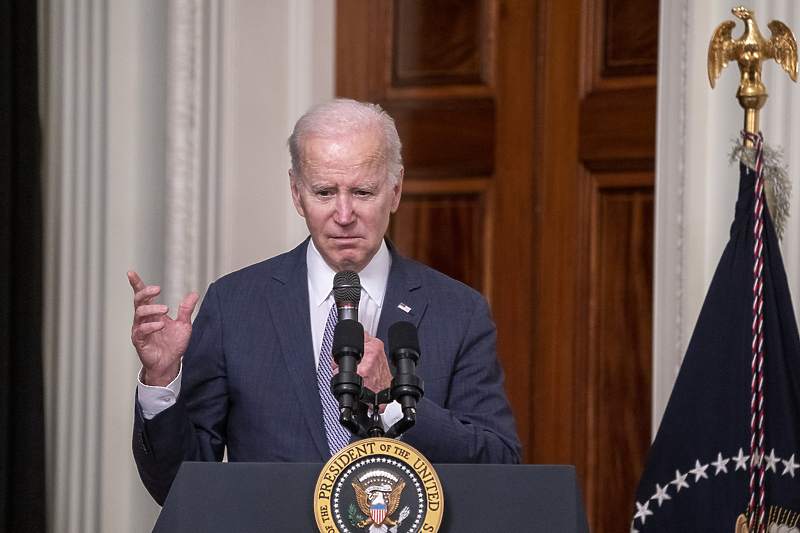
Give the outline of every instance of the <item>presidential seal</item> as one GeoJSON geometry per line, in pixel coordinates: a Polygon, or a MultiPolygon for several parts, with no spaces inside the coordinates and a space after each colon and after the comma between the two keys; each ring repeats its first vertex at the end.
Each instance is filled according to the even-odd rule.
{"type": "Polygon", "coordinates": [[[314,501],[316,522],[321,533],[435,533],[439,528],[443,514],[443,501],[441,484],[431,464],[414,448],[397,440],[382,438],[370,438],[349,445],[330,459],[320,474],[316,487],[314,501]]]}

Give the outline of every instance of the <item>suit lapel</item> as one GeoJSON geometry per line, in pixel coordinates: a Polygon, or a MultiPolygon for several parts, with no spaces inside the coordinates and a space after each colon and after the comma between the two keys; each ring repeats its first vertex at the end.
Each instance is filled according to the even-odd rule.
{"type": "Polygon", "coordinates": [[[418,275],[418,271],[414,262],[399,255],[391,242],[387,238],[387,244],[392,255],[392,262],[378,328],[377,336],[388,347],[387,341],[388,329],[391,324],[400,321],[411,321],[417,329],[428,306],[427,294],[418,275]]]}
{"type": "Polygon", "coordinates": [[[288,372],[313,439],[322,458],[330,455],[326,438],[314,363],[309,308],[306,256],[307,240],[289,254],[269,283],[267,302],[288,372]]]}

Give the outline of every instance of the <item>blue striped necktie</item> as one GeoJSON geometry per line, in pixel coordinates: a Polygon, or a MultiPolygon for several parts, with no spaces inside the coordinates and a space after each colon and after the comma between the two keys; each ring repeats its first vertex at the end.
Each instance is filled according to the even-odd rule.
{"type": "Polygon", "coordinates": [[[335,326],[338,321],[337,305],[333,304],[330,311],[325,327],[317,369],[317,380],[323,411],[324,422],[330,453],[334,455],[349,443],[350,437],[349,431],[339,423],[339,409],[337,400],[333,396],[330,389],[330,381],[332,377],[332,344],[335,326]]]}

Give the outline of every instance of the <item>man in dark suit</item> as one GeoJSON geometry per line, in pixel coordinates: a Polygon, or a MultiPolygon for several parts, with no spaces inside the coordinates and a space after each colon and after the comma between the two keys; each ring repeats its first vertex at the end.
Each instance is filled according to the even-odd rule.
{"type": "MultiPolygon", "coordinates": [[[[133,449],[140,477],[157,502],[163,503],[181,463],[186,460],[221,461],[225,450],[230,461],[283,461],[324,462],[350,438],[337,423],[331,423],[324,404],[331,399],[328,387],[331,372],[330,329],[334,320],[332,281],[335,272],[347,269],[360,273],[363,292],[358,316],[365,329],[365,352],[358,369],[365,386],[377,392],[389,387],[393,375],[383,347],[391,323],[410,320],[419,330],[421,356],[417,371],[426,389],[417,407],[417,424],[401,437],[433,462],[520,462],[520,445],[495,351],[496,330],[486,301],[479,293],[444,275],[399,255],[384,234],[401,197],[403,174],[399,140],[392,119],[376,105],[338,100],[312,108],[299,120],[289,141],[292,162],[290,185],[295,208],[306,221],[311,237],[289,252],[223,277],[210,286],[194,324],[190,320],[199,295],[192,293],[182,301],[175,320],[169,317],[167,307],[154,302],[161,288],[145,285],[134,271],[127,273],[135,294],[132,339],[143,366],[137,391],[133,449]]],[[[385,427],[400,418],[398,405],[380,406],[385,427]]]]}

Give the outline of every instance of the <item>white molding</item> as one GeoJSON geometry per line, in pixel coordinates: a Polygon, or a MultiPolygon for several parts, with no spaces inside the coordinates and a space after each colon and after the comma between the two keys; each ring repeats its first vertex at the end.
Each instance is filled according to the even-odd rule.
{"type": "Polygon", "coordinates": [[[45,147],[44,186],[48,209],[45,215],[46,235],[45,260],[47,265],[45,282],[46,306],[45,354],[48,457],[49,521],[56,531],[78,532],[98,530],[101,504],[100,469],[102,385],[105,318],[103,312],[105,288],[103,272],[106,234],[106,145],[105,141],[106,101],[106,5],[89,2],[65,5],[53,3],[47,6],[48,47],[43,56],[48,63],[46,85],[49,117],[45,118],[45,147]]]}
{"type": "Polygon", "coordinates": [[[139,481],[130,453],[134,385],[138,362],[130,341],[132,292],[125,279],[125,270],[134,268],[156,284],[163,268],[162,220],[164,135],[155,118],[163,122],[165,103],[161,63],[166,56],[165,8],[131,2],[101,3],[84,0],[66,3],[40,0],[41,32],[40,51],[43,146],[42,180],[45,211],[44,340],[47,494],[47,524],[50,532],[80,533],[106,531],[129,532],[151,530],[158,509],[139,481]]]}
{"type": "Polygon", "coordinates": [[[683,200],[685,176],[684,148],[686,121],[685,95],[686,91],[686,56],[689,0],[683,0],[679,3],[669,0],[669,9],[665,9],[665,0],[662,0],[659,35],[670,37],[668,46],[662,38],[659,48],[656,184],[654,267],[653,354],[653,433],[656,431],[676,374],[674,354],[681,351],[680,333],[682,328],[680,308],[683,296],[682,273],[683,243],[683,200]]]}
{"type": "MultiPolygon", "coordinates": [[[[797,303],[800,296],[800,119],[800,84],[792,83],[787,74],[773,60],[764,64],[763,76],[769,95],[766,105],[762,111],[760,120],[766,143],[775,148],[783,148],[783,162],[787,167],[793,183],[793,192],[789,218],[786,232],[781,243],[781,249],[789,283],[795,305],[795,312],[798,311],[797,303]]],[[[760,27],[774,18],[784,21],[793,31],[796,38],[800,40],[800,5],[795,0],[773,0],[770,4],[770,11],[765,11],[766,19],[759,19],[760,27]]],[[[766,28],[763,32],[768,36],[770,30],[766,28]]]]}
{"type": "Polygon", "coordinates": [[[192,291],[203,292],[209,283],[220,275],[219,227],[220,177],[220,111],[222,104],[221,30],[223,9],[219,0],[172,0],[169,4],[169,36],[167,128],[167,144],[165,266],[166,303],[174,310],[185,295],[192,291]]]}

